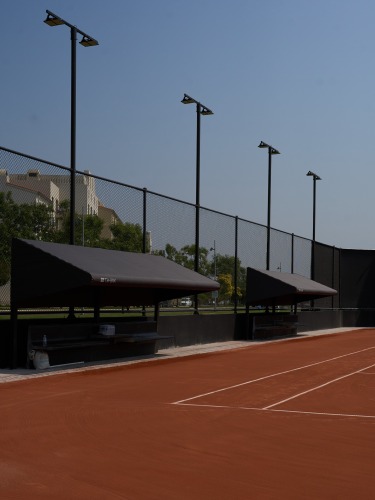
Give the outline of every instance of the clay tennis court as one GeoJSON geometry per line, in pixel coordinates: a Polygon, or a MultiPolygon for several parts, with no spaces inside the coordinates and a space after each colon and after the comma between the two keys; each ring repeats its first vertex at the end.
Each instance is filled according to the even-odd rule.
{"type": "Polygon", "coordinates": [[[375,495],[375,330],[365,329],[337,334],[261,343],[238,349],[202,355],[86,370],[2,384],[0,403],[2,424],[0,436],[0,498],[9,499],[288,499],[372,499],[375,495]]]}

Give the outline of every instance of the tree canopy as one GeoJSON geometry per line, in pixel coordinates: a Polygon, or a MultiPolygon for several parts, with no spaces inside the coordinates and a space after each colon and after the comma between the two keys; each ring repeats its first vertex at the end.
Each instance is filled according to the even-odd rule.
{"type": "Polygon", "coordinates": [[[28,239],[35,239],[47,241],[53,240],[55,232],[55,223],[51,207],[41,204],[16,204],[12,198],[11,193],[0,192],[0,285],[4,284],[9,280],[10,274],[10,264],[11,244],[12,238],[16,237],[28,239]]]}

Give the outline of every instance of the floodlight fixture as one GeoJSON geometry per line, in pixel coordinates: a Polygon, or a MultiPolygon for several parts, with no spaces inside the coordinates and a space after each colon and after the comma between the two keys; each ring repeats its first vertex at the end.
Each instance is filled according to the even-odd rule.
{"type": "Polygon", "coordinates": [[[58,16],[57,16],[49,11],[47,11],[47,17],[44,21],[47,25],[52,26],[56,26],[60,25],[65,24],[63,20],[58,16]]]}
{"type": "Polygon", "coordinates": [[[204,106],[202,106],[202,108],[200,112],[203,115],[212,115],[214,114],[213,111],[208,108],[204,106]]]}
{"type": "Polygon", "coordinates": [[[197,112],[201,114],[202,115],[212,115],[214,114],[212,110],[202,104],[201,103],[190,96],[186,94],[184,94],[184,98],[180,101],[184,104],[191,104],[195,103],[197,106],[197,112]]]}
{"type": "Polygon", "coordinates": [[[262,141],[261,141],[258,147],[261,148],[268,148],[270,154],[274,155],[275,154],[280,154],[280,152],[273,147],[262,141]]]}
{"type": "Polygon", "coordinates": [[[322,180],[320,176],[317,174],[311,171],[307,171],[309,172],[305,175],[310,176],[314,177],[313,178],[313,180],[322,180]]]}
{"type": "Polygon", "coordinates": [[[87,47],[94,46],[98,45],[98,41],[86,35],[84,35],[79,43],[83,46],[87,47]]]}
{"type": "Polygon", "coordinates": [[[186,94],[184,94],[184,96],[182,100],[180,101],[184,104],[188,104],[197,103],[197,101],[186,94]]]}
{"type": "Polygon", "coordinates": [[[83,38],[79,43],[84,46],[95,46],[99,44],[98,41],[81,30],[52,12],[46,9],[47,17],[44,22],[48,25],[52,27],[54,26],[65,25],[70,28],[72,32],[79,33],[83,38]]]}

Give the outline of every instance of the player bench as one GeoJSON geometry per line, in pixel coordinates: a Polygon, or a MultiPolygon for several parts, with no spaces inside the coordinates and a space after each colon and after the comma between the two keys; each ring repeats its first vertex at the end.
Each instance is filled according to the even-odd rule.
{"type": "Polygon", "coordinates": [[[36,352],[44,352],[48,354],[50,366],[72,363],[97,361],[141,355],[155,354],[157,351],[156,342],[167,337],[158,336],[156,322],[147,320],[136,321],[113,323],[114,333],[109,335],[99,333],[100,325],[91,323],[72,324],[36,325],[29,326],[27,343],[28,359],[27,363],[28,367],[32,367],[31,361],[36,352]]]}
{"type": "Polygon", "coordinates": [[[253,315],[252,328],[251,335],[252,333],[252,338],[256,338],[261,339],[274,337],[289,336],[296,335],[299,323],[298,322],[298,316],[289,314],[277,313],[273,315],[264,315],[259,314],[253,315]]]}

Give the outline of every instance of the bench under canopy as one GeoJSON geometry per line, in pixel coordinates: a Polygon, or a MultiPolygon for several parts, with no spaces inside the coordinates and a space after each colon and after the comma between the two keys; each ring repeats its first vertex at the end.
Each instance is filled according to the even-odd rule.
{"type": "MultiPolygon", "coordinates": [[[[22,357],[22,345],[18,331],[18,311],[22,308],[69,307],[69,318],[63,322],[64,336],[56,340],[59,330],[58,325],[53,326],[48,346],[51,355],[61,352],[61,360],[68,359],[65,350],[70,350],[71,361],[75,355],[84,360],[105,359],[127,355],[153,352],[155,344],[161,338],[157,333],[158,306],[160,302],[192,295],[218,290],[220,285],[215,281],[186,268],[164,257],[160,256],[21,239],[13,239],[12,245],[11,294],[11,313],[10,364],[12,368],[16,367],[22,357]],[[123,307],[138,306],[155,306],[154,320],[151,325],[147,318],[141,318],[138,325],[131,321],[116,323],[117,335],[107,339],[95,336],[100,320],[100,309],[107,306],[123,307]],[[89,326],[88,334],[74,315],[74,308],[93,307],[94,313],[93,325],[89,326]],[[73,336],[66,345],[70,331],[73,336]],[[151,333],[146,329],[151,327],[151,333]]],[[[43,332],[47,331],[36,326],[36,340],[28,334],[28,345],[32,350],[39,341],[43,332]]]]}

